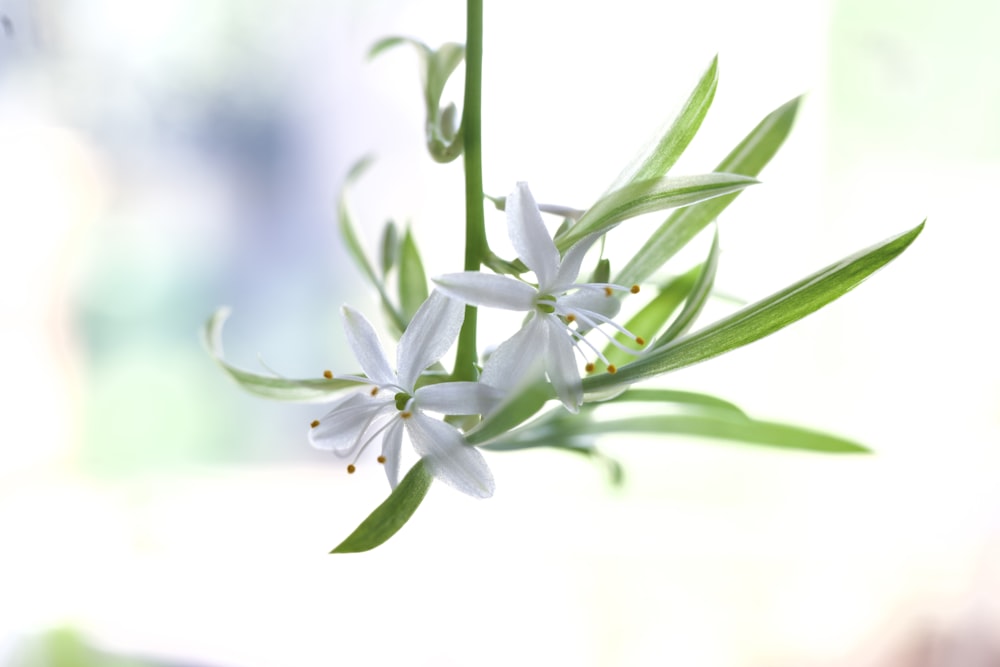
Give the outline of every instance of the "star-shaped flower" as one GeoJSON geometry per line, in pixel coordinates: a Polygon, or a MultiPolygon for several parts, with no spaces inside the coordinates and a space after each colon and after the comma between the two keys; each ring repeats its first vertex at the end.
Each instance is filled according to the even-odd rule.
{"type": "MultiPolygon", "coordinates": [[[[594,234],[579,241],[561,257],[543,222],[539,209],[526,183],[521,182],[507,198],[505,206],[510,239],[521,260],[536,275],[537,286],[510,277],[476,272],[451,273],[433,279],[440,291],[467,304],[527,312],[528,316],[521,330],[495,350],[484,368],[482,380],[494,386],[511,389],[537,366],[543,367],[559,398],[567,409],[576,412],[582,403],[582,385],[573,350],[583,344],[607,364],[607,360],[583,335],[602,324],[609,324],[641,345],[645,342],[613,322],[611,318],[618,312],[620,302],[613,295],[615,291],[638,292],[638,285],[630,288],[604,283],[576,283],[584,256],[600,235],[594,234]]],[[[616,341],[612,335],[609,340],[630,352],[616,341]]],[[[608,372],[616,372],[614,365],[608,365],[608,372]]],[[[587,371],[593,370],[593,364],[587,364],[587,371]]]]}
{"type": "Polygon", "coordinates": [[[338,376],[371,386],[368,390],[350,395],[338,401],[324,417],[312,423],[308,438],[315,447],[332,451],[341,457],[353,457],[347,471],[354,472],[356,462],[362,451],[373,442],[381,441],[380,462],[384,464],[390,485],[395,489],[399,478],[401,442],[404,430],[434,476],[464,493],[485,499],[494,492],[494,480],[480,452],[466,443],[461,433],[456,428],[425,412],[429,411],[447,415],[473,415],[488,412],[500,399],[500,391],[482,382],[444,382],[416,387],[417,378],[450,348],[459,333],[464,315],[464,305],[435,291],[417,311],[398,343],[396,372],[392,370],[373,326],[361,313],[345,305],[342,310],[348,342],[366,377],[338,376]]]}

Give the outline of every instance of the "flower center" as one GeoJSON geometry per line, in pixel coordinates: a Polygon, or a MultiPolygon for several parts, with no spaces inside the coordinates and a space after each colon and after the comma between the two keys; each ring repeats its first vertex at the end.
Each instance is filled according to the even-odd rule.
{"type": "Polygon", "coordinates": [[[551,314],[555,312],[556,297],[549,294],[539,294],[535,300],[535,306],[537,310],[545,314],[551,314]]]}
{"type": "Polygon", "coordinates": [[[395,394],[394,399],[397,410],[402,411],[406,410],[407,404],[412,398],[410,395],[404,392],[399,392],[395,394]]]}

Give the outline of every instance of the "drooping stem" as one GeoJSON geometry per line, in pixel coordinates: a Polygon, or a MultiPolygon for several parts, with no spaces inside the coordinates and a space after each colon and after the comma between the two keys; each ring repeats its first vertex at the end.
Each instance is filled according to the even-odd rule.
{"type": "MultiPolygon", "coordinates": [[[[481,129],[482,60],[483,54],[483,0],[467,0],[466,66],[462,129],[463,133],[466,212],[466,234],[464,268],[468,271],[479,271],[486,247],[482,174],[481,129]]],[[[467,305],[464,323],[459,336],[454,377],[458,380],[475,380],[477,375],[477,308],[467,305]]]]}

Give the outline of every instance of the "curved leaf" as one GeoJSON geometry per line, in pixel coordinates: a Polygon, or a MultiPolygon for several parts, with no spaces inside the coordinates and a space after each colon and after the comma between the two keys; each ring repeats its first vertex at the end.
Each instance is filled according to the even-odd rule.
{"type": "Polygon", "coordinates": [[[923,222],[917,227],[843,259],[776,293],[696,332],[648,353],[638,360],[623,366],[614,374],[603,374],[585,378],[583,384],[585,392],[601,392],[697,363],[760,339],[804,317],[843,295],[904,251],[923,229],[923,222]]]}
{"type": "MultiPolygon", "coordinates": [[[[622,268],[615,281],[620,284],[642,283],[652,275],[724,210],[740,193],[736,192],[695,204],[676,211],[658,228],[638,253],[622,268]]],[[[790,132],[801,98],[797,97],[767,115],[717,167],[715,171],[756,177],[780,148],[790,132]]]]}
{"type": "Polygon", "coordinates": [[[430,487],[433,477],[427,470],[422,458],[410,470],[385,501],[378,506],[347,538],[329,553],[354,553],[368,551],[384,543],[396,533],[409,520],[421,503],[430,487]]]}
{"type": "Polygon", "coordinates": [[[230,313],[230,309],[225,307],[217,310],[206,322],[202,330],[202,340],[207,350],[219,366],[242,387],[250,393],[269,399],[312,403],[331,401],[335,394],[345,389],[358,386],[357,383],[344,380],[320,378],[314,379],[291,379],[257,374],[235,367],[224,360],[221,339],[223,326],[230,313]]]}

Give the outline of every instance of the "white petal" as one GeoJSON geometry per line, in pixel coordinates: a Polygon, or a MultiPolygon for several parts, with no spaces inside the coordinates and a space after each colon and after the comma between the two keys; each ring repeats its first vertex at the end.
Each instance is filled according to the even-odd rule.
{"type": "Polygon", "coordinates": [[[412,391],[414,384],[420,373],[442,357],[452,345],[459,334],[464,316],[465,305],[435,290],[417,311],[400,339],[397,351],[397,372],[399,385],[408,391],[412,391]]]}
{"type": "Polygon", "coordinates": [[[384,435],[381,453],[385,460],[384,464],[387,477],[391,488],[395,489],[398,483],[400,464],[400,454],[402,439],[404,420],[398,418],[393,416],[394,422],[389,426],[384,435]]]}
{"type": "Polygon", "coordinates": [[[569,334],[566,328],[558,318],[554,316],[545,317],[548,337],[546,344],[546,355],[545,360],[548,377],[555,390],[557,395],[567,410],[574,413],[578,412],[583,396],[582,385],[574,354],[574,348],[569,334]]]}
{"type": "Polygon", "coordinates": [[[480,378],[481,382],[508,392],[541,376],[543,367],[542,356],[545,351],[546,334],[543,321],[545,316],[532,315],[527,323],[512,337],[500,345],[489,357],[484,365],[483,372],[480,378]]]}
{"type": "Polygon", "coordinates": [[[559,253],[543,221],[537,205],[526,183],[520,181],[514,190],[506,199],[505,209],[507,217],[508,233],[513,246],[521,259],[535,273],[539,283],[539,288],[543,291],[551,287],[556,277],[560,262],[559,253]]]}
{"type": "Polygon", "coordinates": [[[450,415],[466,415],[487,414],[499,403],[504,394],[501,390],[482,382],[446,382],[422,387],[414,394],[415,402],[418,408],[450,415]]]}
{"type": "Polygon", "coordinates": [[[456,429],[446,423],[422,414],[418,411],[405,421],[414,449],[424,458],[429,471],[437,478],[460,491],[474,497],[485,498],[492,496],[495,484],[492,475],[481,453],[475,448],[466,444],[464,439],[456,429]]]}
{"type": "Polygon", "coordinates": [[[355,357],[361,366],[365,374],[380,386],[395,384],[396,380],[382,347],[378,336],[370,322],[358,311],[345,305],[342,309],[345,330],[349,344],[355,357]]]}
{"type": "Polygon", "coordinates": [[[470,305],[484,306],[519,311],[527,311],[532,309],[538,292],[534,287],[510,277],[471,271],[467,272],[446,274],[432,279],[439,291],[470,305]]]}
{"type": "Polygon", "coordinates": [[[583,238],[566,251],[563,257],[556,277],[554,281],[553,291],[565,291],[576,282],[579,275],[583,259],[592,246],[600,237],[602,233],[594,233],[583,238]]]}
{"type": "Polygon", "coordinates": [[[355,393],[338,401],[327,414],[320,418],[317,426],[310,429],[308,435],[310,443],[318,449],[332,451],[339,456],[346,457],[353,454],[357,446],[365,441],[364,433],[372,431],[377,422],[384,422],[378,415],[388,406],[392,406],[391,399],[375,399],[365,393],[355,393]]]}

